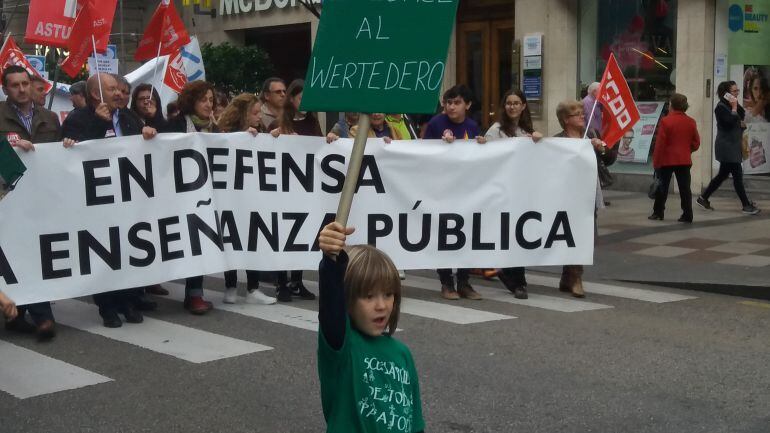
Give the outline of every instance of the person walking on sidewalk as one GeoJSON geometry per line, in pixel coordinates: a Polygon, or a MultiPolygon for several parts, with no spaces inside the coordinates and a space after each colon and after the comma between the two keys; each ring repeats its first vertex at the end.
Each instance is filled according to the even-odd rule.
{"type": "Polygon", "coordinates": [[[713,210],[709,198],[731,174],[732,176],[735,190],[742,204],[742,213],[750,215],[755,215],[761,211],[748,198],[743,184],[742,157],[742,143],[743,131],[746,127],[744,122],[745,116],[745,110],[738,103],[739,88],[734,81],[724,81],[719,84],[717,90],[719,101],[714,111],[717,122],[717,134],[714,147],[716,160],[720,162],[718,174],[713,178],[702,195],[697,198],[698,205],[709,210],[713,210]]]}
{"type": "Polygon", "coordinates": [[[689,223],[693,221],[691,185],[690,171],[692,164],[691,154],[700,148],[700,139],[695,120],[685,114],[689,106],[685,95],[676,93],[670,98],[669,114],[660,121],[653,157],[653,166],[658,171],[661,184],[656,191],[653,212],[647,219],[654,220],[663,220],[666,200],[667,200],[672,174],[675,174],[680,194],[682,214],[678,221],[689,223]]]}

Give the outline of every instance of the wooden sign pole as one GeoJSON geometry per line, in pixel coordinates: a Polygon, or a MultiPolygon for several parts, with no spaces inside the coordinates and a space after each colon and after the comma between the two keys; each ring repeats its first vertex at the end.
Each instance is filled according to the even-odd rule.
{"type": "Polygon", "coordinates": [[[358,134],[356,135],[348,166],[347,174],[345,180],[336,215],[335,221],[346,227],[359,176],[370,126],[370,120],[368,114],[363,113],[359,116],[358,127],[358,134]]]}

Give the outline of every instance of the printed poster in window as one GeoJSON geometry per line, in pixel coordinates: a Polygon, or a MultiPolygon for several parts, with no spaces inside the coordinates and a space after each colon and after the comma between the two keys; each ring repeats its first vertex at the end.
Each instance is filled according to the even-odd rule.
{"type": "Polygon", "coordinates": [[[617,161],[623,163],[639,163],[646,164],[651,153],[651,146],[656,129],[659,120],[664,106],[664,102],[637,102],[637,107],[640,113],[640,120],[635,124],[633,128],[625,133],[619,144],[618,151],[617,161]]]}
{"type": "Polygon", "coordinates": [[[744,172],[748,174],[770,173],[770,164],[768,164],[768,154],[770,150],[770,86],[768,82],[770,78],[770,65],[745,65],[744,70],[742,92],[743,99],[742,104],[745,110],[745,117],[746,129],[743,139],[743,164],[744,172]]]}

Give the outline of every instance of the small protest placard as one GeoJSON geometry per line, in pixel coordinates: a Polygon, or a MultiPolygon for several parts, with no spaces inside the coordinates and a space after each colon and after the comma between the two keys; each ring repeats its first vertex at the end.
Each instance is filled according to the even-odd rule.
{"type": "Polygon", "coordinates": [[[435,111],[445,70],[450,35],[455,22],[458,0],[383,1],[379,0],[326,0],[324,6],[312,55],[309,62],[302,102],[302,110],[402,113],[431,113],[435,111]]]}

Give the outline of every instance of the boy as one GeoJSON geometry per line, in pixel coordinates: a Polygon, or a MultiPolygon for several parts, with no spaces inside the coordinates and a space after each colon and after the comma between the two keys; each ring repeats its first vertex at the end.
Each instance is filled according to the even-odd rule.
{"type": "Polygon", "coordinates": [[[442,98],[443,101],[444,113],[434,116],[427,125],[423,139],[442,139],[450,144],[456,139],[476,139],[480,144],[484,144],[486,140],[480,133],[480,129],[477,123],[472,119],[467,117],[468,110],[470,109],[472,102],[472,94],[469,88],[464,85],[456,85],[445,92],[442,98]]]}
{"type": "MultiPolygon", "coordinates": [[[[479,126],[474,120],[466,117],[472,103],[472,93],[466,85],[456,85],[445,92],[442,98],[444,112],[433,117],[425,128],[424,139],[441,139],[448,143],[452,143],[456,139],[475,139],[480,144],[486,143],[486,139],[481,135],[479,126]]],[[[462,297],[473,300],[479,300],[483,298],[476,292],[469,283],[469,269],[457,269],[457,286],[455,287],[452,269],[438,269],[438,274],[442,285],[441,290],[441,295],[444,299],[456,300],[462,297]]]]}

